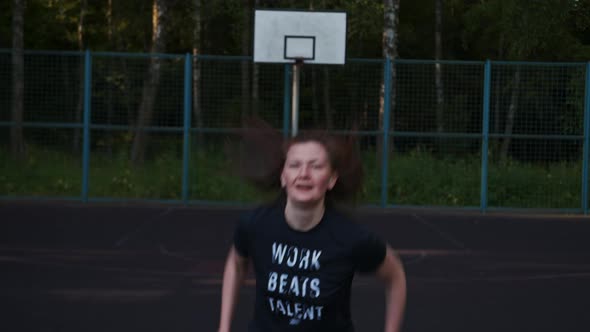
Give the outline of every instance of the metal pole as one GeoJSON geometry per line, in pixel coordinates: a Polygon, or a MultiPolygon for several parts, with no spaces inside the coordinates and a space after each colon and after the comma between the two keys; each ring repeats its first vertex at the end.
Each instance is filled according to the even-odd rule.
{"type": "Polygon", "coordinates": [[[292,98],[291,102],[292,102],[291,124],[292,128],[291,133],[292,137],[296,137],[298,129],[299,109],[299,97],[300,73],[301,67],[303,63],[301,60],[297,60],[293,65],[292,93],[292,98]]]}
{"type": "Polygon", "coordinates": [[[588,187],[589,169],[590,147],[590,62],[588,62],[586,66],[585,91],[584,112],[584,135],[583,154],[582,177],[582,209],[584,214],[588,214],[588,187]]]}
{"type": "Polygon", "coordinates": [[[182,193],[181,193],[184,204],[188,204],[189,196],[189,173],[190,151],[190,139],[191,121],[192,99],[191,80],[192,82],[192,62],[191,55],[187,53],[185,56],[184,77],[184,128],[183,151],[182,187],[182,193]]]}
{"type": "Polygon", "coordinates": [[[82,181],[82,202],[88,202],[89,190],[89,170],[90,148],[90,143],[91,101],[91,88],[92,80],[91,76],[92,70],[92,60],[90,51],[86,49],[84,59],[85,63],[84,78],[84,99],[83,132],[83,140],[82,181]]]}
{"type": "Polygon", "coordinates": [[[290,120],[289,114],[290,114],[291,91],[290,89],[291,81],[291,64],[284,64],[284,93],[283,116],[283,136],[286,140],[289,134],[290,120]]]}
{"type": "Polygon", "coordinates": [[[489,129],[490,104],[491,88],[491,60],[486,60],[484,68],[484,79],[483,102],[483,112],[482,135],[482,156],[481,179],[480,206],[481,212],[486,212],[487,208],[488,174],[488,163],[489,129]]]}
{"type": "Polygon", "coordinates": [[[383,134],[382,151],[382,166],[381,189],[381,207],[386,207],[388,200],[388,181],[389,147],[389,135],[391,106],[392,78],[392,60],[386,57],[384,68],[384,103],[383,107],[384,111],[383,116],[383,129],[382,136],[383,134]]]}

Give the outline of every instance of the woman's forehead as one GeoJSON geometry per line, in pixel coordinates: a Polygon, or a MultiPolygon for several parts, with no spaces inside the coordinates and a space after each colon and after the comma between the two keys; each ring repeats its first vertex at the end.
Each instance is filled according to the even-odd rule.
{"type": "Polygon", "coordinates": [[[287,152],[287,159],[301,157],[311,158],[318,159],[328,159],[327,149],[320,143],[313,141],[309,141],[307,142],[299,142],[292,144],[289,148],[287,152]]]}

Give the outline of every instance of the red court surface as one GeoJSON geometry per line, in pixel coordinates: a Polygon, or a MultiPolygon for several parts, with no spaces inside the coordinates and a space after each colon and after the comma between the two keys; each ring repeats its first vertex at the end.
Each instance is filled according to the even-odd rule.
{"type": "MultiPolygon", "coordinates": [[[[215,331],[218,319],[223,261],[230,245],[234,225],[244,208],[133,204],[85,204],[70,202],[44,202],[2,201],[0,206],[0,306],[2,331],[215,331]]],[[[590,331],[590,218],[583,216],[508,214],[408,209],[359,209],[354,212],[360,222],[365,223],[398,251],[405,265],[408,281],[408,300],[403,331],[477,332],[482,331],[590,331]]],[[[357,331],[381,331],[383,318],[383,289],[371,276],[360,276],[354,281],[352,309],[357,331]]],[[[233,331],[244,331],[252,310],[254,290],[250,279],[242,292],[233,331]]]]}

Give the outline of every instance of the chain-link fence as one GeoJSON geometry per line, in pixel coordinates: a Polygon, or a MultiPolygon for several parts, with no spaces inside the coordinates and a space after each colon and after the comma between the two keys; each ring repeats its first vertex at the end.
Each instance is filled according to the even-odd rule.
{"type": "MultiPolygon", "coordinates": [[[[288,136],[290,130],[292,69],[290,64],[257,64],[249,57],[132,54],[89,52],[24,52],[23,78],[17,75],[10,50],[0,52],[0,196],[7,198],[62,198],[87,200],[151,200],[189,203],[212,202],[229,204],[258,201],[266,197],[239,179],[225,149],[236,142],[243,118],[257,115],[288,136]],[[21,108],[14,93],[19,85],[24,87],[21,108]],[[17,141],[24,142],[19,151],[17,141]]],[[[482,210],[512,208],[552,209],[588,213],[588,181],[590,84],[588,63],[541,63],[509,62],[348,59],[345,65],[304,65],[301,70],[299,127],[325,129],[336,134],[356,134],[366,170],[360,204],[386,206],[424,206],[473,208],[482,210]]]]}

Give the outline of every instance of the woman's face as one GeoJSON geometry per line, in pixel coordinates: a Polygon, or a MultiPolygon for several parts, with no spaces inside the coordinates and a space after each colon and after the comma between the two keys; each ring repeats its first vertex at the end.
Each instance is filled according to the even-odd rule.
{"type": "Polygon", "coordinates": [[[324,199],[326,191],[332,189],[336,183],[337,175],[332,169],[326,149],[322,144],[312,141],[307,142],[295,143],[288,149],[285,163],[281,176],[281,184],[286,191],[288,199],[294,203],[305,204],[312,204],[320,202],[324,199]]]}

